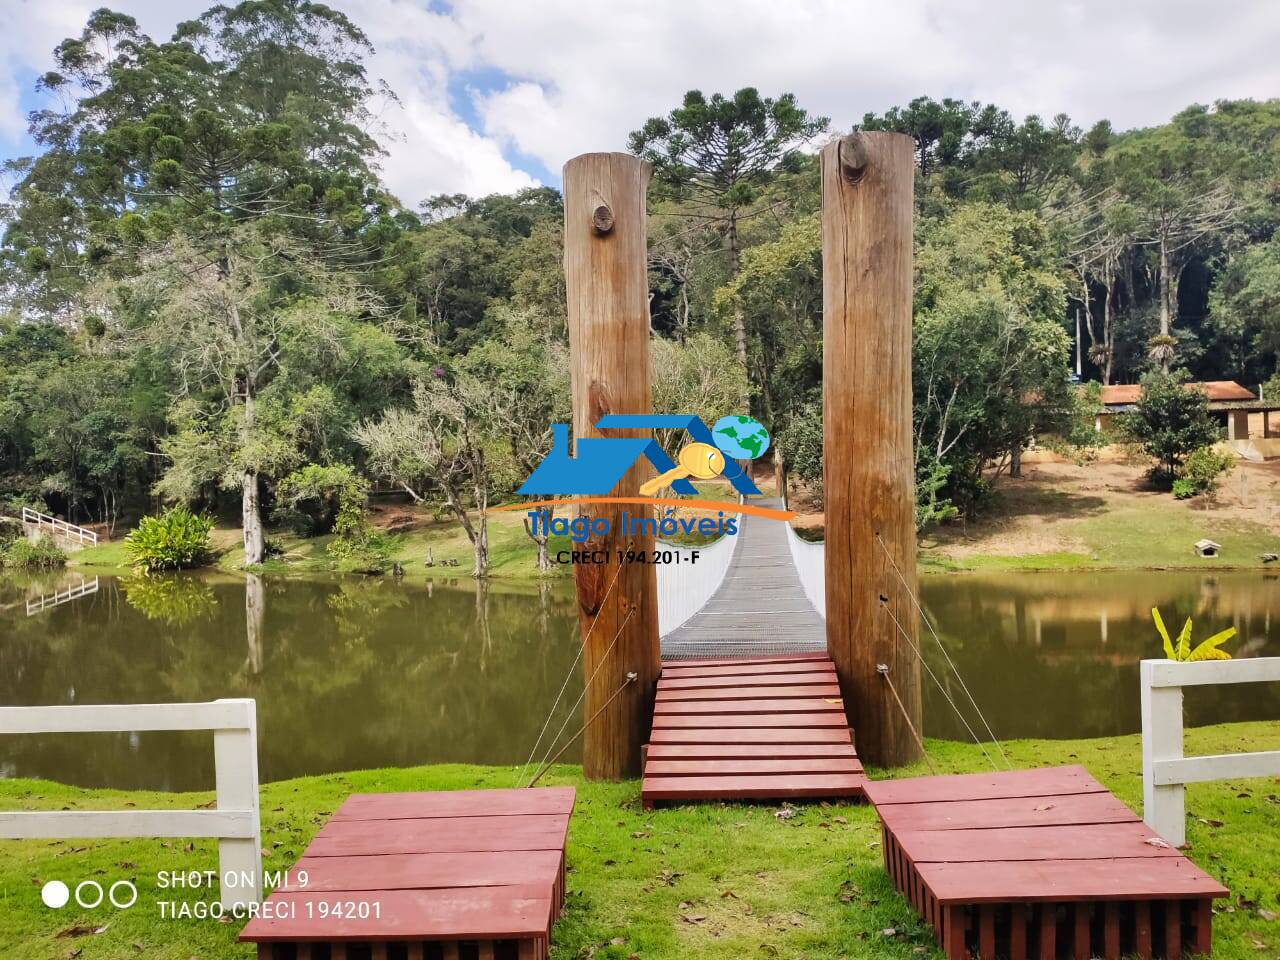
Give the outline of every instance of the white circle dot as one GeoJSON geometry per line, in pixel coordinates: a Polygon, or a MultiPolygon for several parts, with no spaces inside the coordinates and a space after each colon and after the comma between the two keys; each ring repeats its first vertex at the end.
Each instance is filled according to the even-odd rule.
{"type": "Polygon", "coordinates": [[[103,901],[105,896],[104,888],[98,882],[91,880],[80,881],[75,890],[75,896],[77,904],[82,908],[90,910],[99,907],[103,901]],[[91,902],[87,902],[81,894],[86,890],[96,891],[97,895],[96,899],[91,902]]]}
{"type": "Polygon", "coordinates": [[[46,906],[52,909],[60,909],[68,903],[70,896],[70,892],[66,883],[58,880],[45,882],[41,889],[41,899],[46,906]]]}

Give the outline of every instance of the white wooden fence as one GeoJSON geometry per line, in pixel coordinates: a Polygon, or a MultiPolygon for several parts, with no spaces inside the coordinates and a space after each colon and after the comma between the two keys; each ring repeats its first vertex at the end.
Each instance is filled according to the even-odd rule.
{"type": "Polygon", "coordinates": [[[91,581],[87,581],[82,578],[80,583],[49,594],[26,600],[26,616],[34,616],[48,609],[97,592],[99,588],[99,578],[95,576],[91,581]]]}
{"type": "Polygon", "coordinates": [[[47,532],[56,537],[84,546],[94,546],[99,542],[97,533],[89,529],[72,524],[59,518],[26,507],[22,508],[22,521],[25,526],[30,526],[41,532],[47,532]]]}
{"type": "Polygon", "coordinates": [[[1256,777],[1280,774],[1280,751],[1184,757],[1183,734],[1183,686],[1280,681],[1280,656],[1221,661],[1179,662],[1168,660],[1143,660],[1140,665],[1144,812],[1145,824],[1176,846],[1185,843],[1185,784],[1233,778],[1256,777]]]}
{"type": "Polygon", "coordinates": [[[207,810],[0,812],[0,839],[119,837],[183,838],[208,837],[219,839],[219,874],[222,906],[229,910],[262,900],[261,835],[258,787],[256,705],[253,699],[226,699],[202,703],[0,707],[0,734],[214,730],[216,808],[207,810]]]}

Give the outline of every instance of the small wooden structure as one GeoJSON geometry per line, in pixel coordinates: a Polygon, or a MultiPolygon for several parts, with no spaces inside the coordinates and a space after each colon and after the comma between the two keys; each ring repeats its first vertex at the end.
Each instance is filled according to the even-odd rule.
{"type": "Polygon", "coordinates": [[[651,740],[647,748],[641,799],[646,809],[661,801],[681,801],[860,797],[866,780],[848,727],[834,665],[826,654],[793,654],[774,657],[709,659],[668,663],[659,680],[651,740]]]}
{"type": "Polygon", "coordinates": [[[948,959],[1015,960],[1136,956],[1143,960],[1176,960],[1185,953],[1209,954],[1211,947],[1211,901],[1229,892],[1154,832],[1080,766],[986,774],[930,777],[868,783],[865,791],[881,818],[885,865],[895,885],[933,930],[948,959]]]}
{"type": "Polygon", "coordinates": [[[1216,542],[1206,538],[1200,540],[1193,544],[1193,548],[1197,556],[1204,558],[1215,558],[1219,556],[1221,549],[1221,545],[1216,542]]]}
{"type": "Polygon", "coordinates": [[[548,956],[550,931],[563,906],[565,891],[565,843],[576,792],[571,787],[419,793],[354,794],[347,799],[289,872],[288,881],[270,896],[265,913],[247,924],[239,939],[257,943],[259,960],[544,960],[548,956]]]}

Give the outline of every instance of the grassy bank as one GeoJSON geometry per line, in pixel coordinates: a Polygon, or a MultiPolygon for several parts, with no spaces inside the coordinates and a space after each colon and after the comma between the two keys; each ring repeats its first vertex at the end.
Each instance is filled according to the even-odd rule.
{"type": "Polygon", "coordinates": [[[935,572],[1005,570],[1140,569],[1203,569],[1260,568],[1266,565],[1260,560],[1261,554],[1280,551],[1280,538],[1268,528],[1254,521],[1195,514],[1176,505],[1152,504],[1139,507],[1120,508],[1059,523],[1055,530],[1064,538],[1069,538],[1074,549],[1021,553],[981,552],[980,541],[974,552],[950,552],[945,547],[959,538],[924,537],[919,554],[920,569],[935,572]],[[1212,539],[1223,547],[1217,558],[1197,557],[1191,545],[1203,538],[1212,539]]]}
{"type": "Polygon", "coordinates": [[[1027,468],[1023,478],[1003,478],[997,483],[993,500],[976,520],[932,530],[921,537],[920,561],[923,569],[934,571],[1108,569],[1214,569],[1263,567],[1262,554],[1280,552],[1280,461],[1262,464],[1240,463],[1213,499],[1176,500],[1168,492],[1151,488],[1142,468],[1119,463],[1099,463],[1081,467],[1068,464],[1040,464],[1027,468]],[[1205,537],[1222,545],[1217,558],[1197,557],[1192,545],[1205,537]]]}
{"type": "MultiPolygon", "coordinates": [[[[473,568],[473,548],[460,524],[449,515],[436,519],[428,509],[408,507],[374,508],[370,514],[373,524],[393,537],[393,559],[401,564],[407,579],[453,578],[470,575],[473,568]]],[[[524,511],[490,513],[488,525],[489,547],[489,576],[502,579],[530,580],[571,575],[572,569],[568,564],[556,565],[547,573],[536,569],[536,545],[526,531],[524,511]]],[[[327,551],[332,535],[304,538],[283,529],[268,532],[269,539],[280,546],[284,555],[270,559],[261,568],[271,574],[313,574],[331,571],[331,563],[327,551]]],[[[121,538],[70,554],[69,565],[105,571],[121,571],[129,566],[121,533],[121,538]]],[[[228,571],[242,570],[244,558],[240,528],[221,524],[211,534],[217,568],[228,571]]],[[[724,484],[700,484],[697,500],[734,500],[737,496],[724,484]]],[[[553,561],[558,551],[574,549],[570,537],[562,535],[550,538],[549,547],[553,561]]],[[[676,537],[674,542],[701,545],[713,538],[693,536],[676,537]]],[[[701,517],[706,513],[689,513],[701,517]]]]}
{"type": "MultiPolygon", "coordinates": [[[[570,833],[569,909],[555,931],[553,958],[668,960],[691,958],[938,958],[931,935],[893,891],[881,867],[877,819],[868,806],[800,805],[790,819],[779,819],[769,806],[711,805],[641,812],[637,783],[586,784],[575,767],[559,767],[547,782],[576,785],[580,794],[570,833]]],[[[155,958],[161,960],[248,958],[253,952],[234,943],[240,924],[158,919],[159,899],[213,900],[213,891],[158,891],[157,871],[216,868],[215,846],[210,841],[76,840],[0,842],[0,952],[8,960],[155,958]],[[135,878],[141,897],[132,910],[48,910],[39,901],[39,884],[54,879],[74,881],[135,878]]],[[[1215,958],[1268,958],[1280,955],[1280,887],[1280,784],[1273,780],[1242,780],[1189,787],[1189,855],[1232,890],[1235,900],[1216,917],[1215,958]]],[[[279,782],[263,787],[264,846],[269,870],[289,866],[348,792],[511,786],[512,769],[454,766],[360,772],[279,782]]],[[[1081,762],[1134,809],[1140,809],[1139,740],[1132,736],[1084,741],[1020,741],[1006,745],[1014,766],[1081,762]]],[[[175,795],[82,790],[45,782],[0,780],[0,805],[5,809],[190,807],[209,802],[211,794],[175,795]]],[[[1258,722],[1203,728],[1187,733],[1188,752],[1210,753],[1280,748],[1280,725],[1258,722]]],[[[981,771],[986,763],[976,747],[932,740],[933,761],[946,772],[981,771]]],[[[924,773],[921,766],[897,775],[924,773]]]]}
{"type": "MultiPolygon", "coordinates": [[[[453,578],[470,576],[473,566],[473,549],[460,525],[451,519],[434,520],[426,510],[410,524],[404,522],[405,512],[398,511],[394,520],[380,524],[394,539],[393,558],[401,563],[407,579],[453,578]]],[[[493,514],[489,520],[490,576],[506,579],[531,580],[544,576],[566,576],[571,570],[567,565],[555,567],[549,574],[536,570],[536,546],[525,531],[522,513],[493,514]]],[[[269,539],[281,546],[284,555],[268,560],[261,568],[270,574],[312,574],[328,572],[332,566],[327,551],[332,535],[304,538],[285,531],[269,531],[269,539]]],[[[123,570],[128,564],[122,539],[70,554],[70,566],[106,571],[123,570]]],[[[243,570],[244,555],[239,528],[219,526],[210,536],[216,553],[215,566],[223,571],[243,570]]],[[[571,547],[566,537],[553,537],[550,543],[551,552],[571,547]]]]}

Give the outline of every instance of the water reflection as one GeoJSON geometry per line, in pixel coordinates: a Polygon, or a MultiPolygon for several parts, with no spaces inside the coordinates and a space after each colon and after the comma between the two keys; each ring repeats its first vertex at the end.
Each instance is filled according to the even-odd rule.
{"type": "MultiPolygon", "coordinates": [[[[569,585],[513,592],[463,584],[426,586],[368,580],[309,581],[181,576],[117,579],[103,576],[98,593],[31,619],[0,610],[0,704],[194,701],[246,695],[258,700],[261,772],[266,780],[368,767],[443,762],[517,763],[523,760],[574,657],[577,625],[569,585]]],[[[0,738],[0,769],[8,776],[39,776],[88,785],[190,789],[213,785],[210,734],[144,733],[0,738]]],[[[8,581],[0,590],[0,608],[8,596],[34,588],[8,581]]]]}
{"type": "MultiPolygon", "coordinates": [[[[246,695],[258,700],[261,774],[267,780],[353,769],[451,762],[523,763],[577,651],[576,607],[570,582],[546,582],[519,589],[462,581],[418,584],[360,578],[306,581],[220,575],[101,578],[99,590],[26,617],[26,602],[76,585],[78,575],[0,578],[0,704],[196,701],[246,695]]],[[[1133,732],[1139,728],[1137,661],[1160,652],[1149,609],[1158,604],[1171,624],[1193,616],[1200,637],[1233,623],[1241,635],[1227,646],[1238,656],[1280,655],[1280,640],[1272,632],[1273,613],[1280,612],[1280,578],[1256,573],[1145,573],[950,575],[922,578],[922,599],[970,689],[1000,737],[1075,738],[1133,732]]],[[[0,776],[43,776],[84,785],[189,789],[213,785],[210,734],[146,733],[0,738],[0,776]]],[[[1187,724],[1280,717],[1280,684],[1188,689],[1187,724]]],[[[940,691],[925,679],[925,728],[933,736],[963,739],[967,734],[940,691]]],[[[927,631],[921,631],[927,657],[957,703],[968,702],[927,631]]],[[[582,677],[573,670],[561,710],[576,701],[582,677]]]]}
{"type": "MultiPolygon", "coordinates": [[[[999,737],[1077,738],[1136,732],[1140,729],[1137,664],[1141,658],[1161,656],[1160,642],[1151,621],[1150,608],[1158,605],[1171,625],[1192,616],[1200,638],[1234,624],[1239,635],[1226,646],[1234,656],[1280,655],[1280,640],[1272,631],[1272,613],[1280,609],[1280,577],[1248,572],[1214,574],[1146,571],[1125,573],[1015,574],[922,577],[921,594],[924,605],[971,692],[999,737]]],[[[1230,721],[1280,718],[1280,690],[1265,685],[1187,689],[1185,713],[1188,725],[1230,721]]],[[[932,736],[965,739],[964,728],[938,687],[925,679],[925,730],[932,736]]],[[[926,656],[958,705],[968,701],[927,631],[922,630],[926,656]]],[[[967,714],[975,728],[979,727],[971,708],[967,714]]]]}

